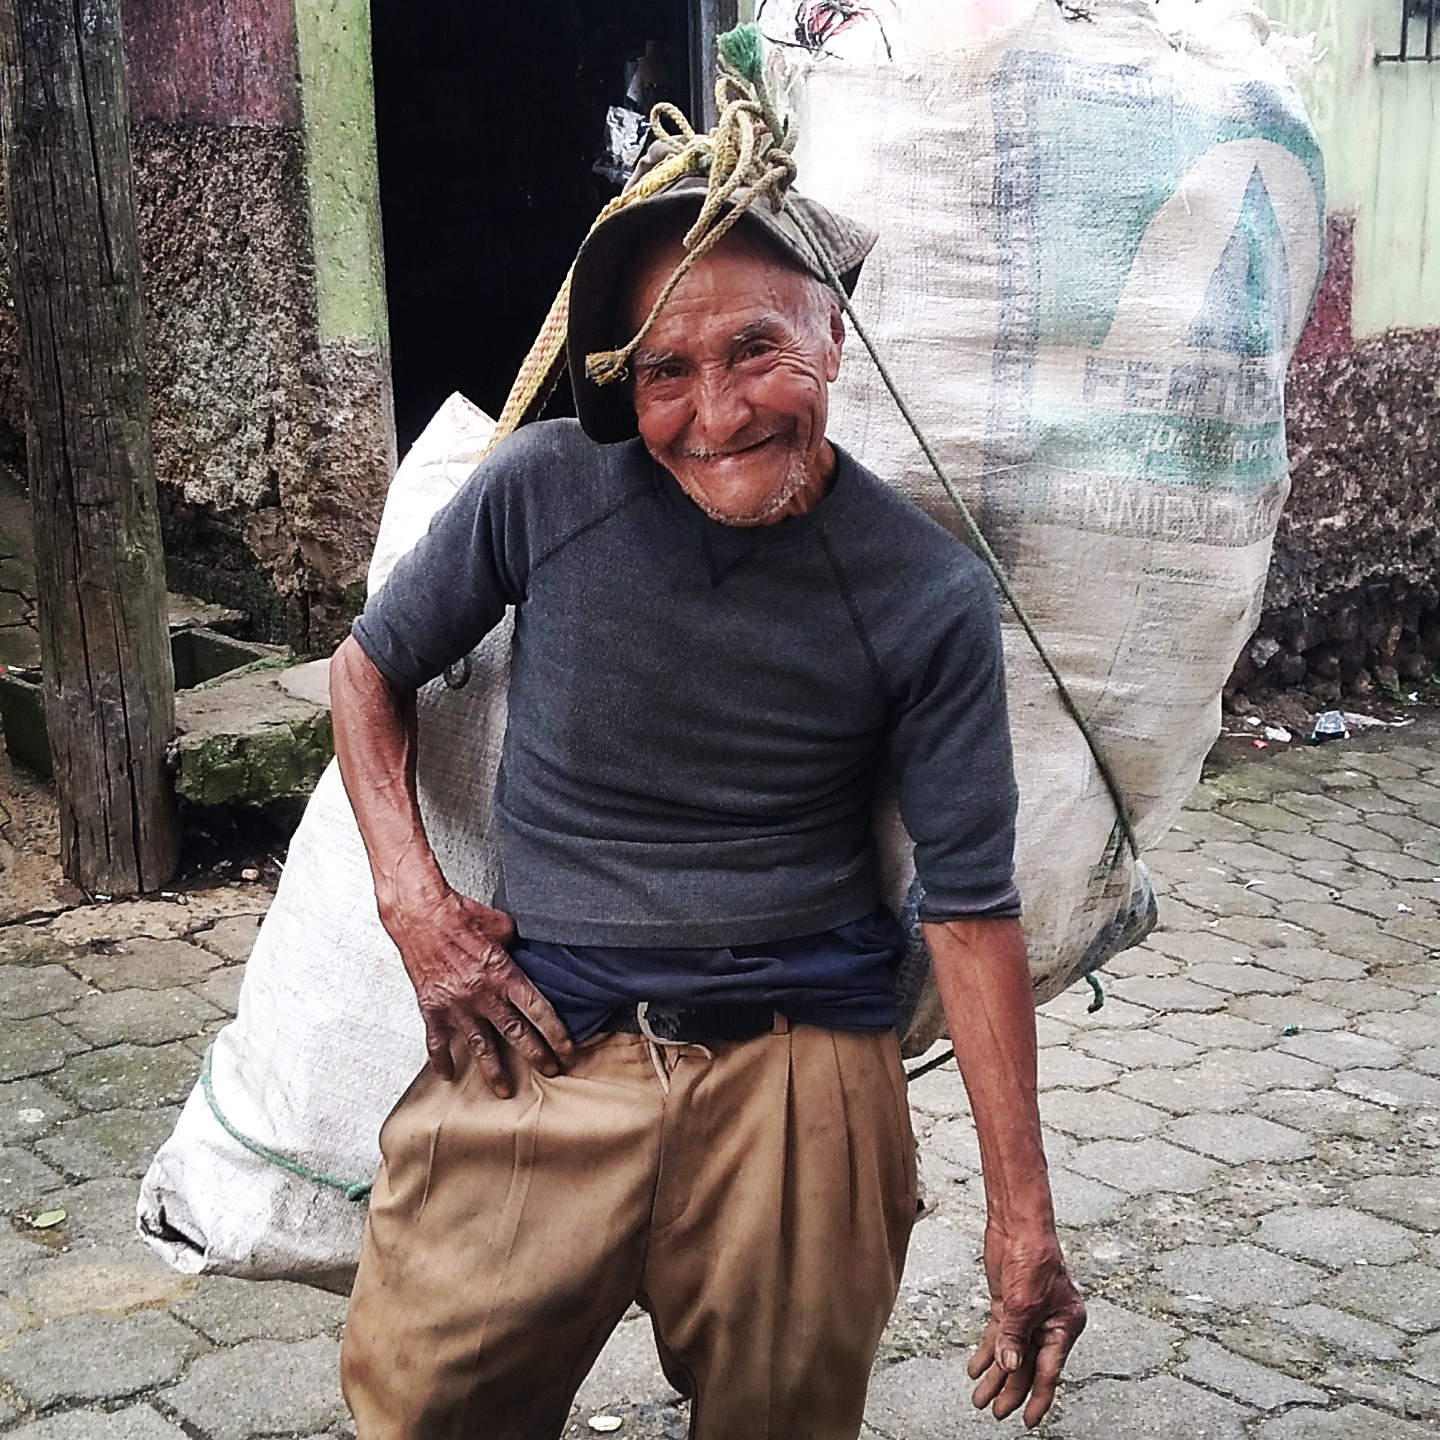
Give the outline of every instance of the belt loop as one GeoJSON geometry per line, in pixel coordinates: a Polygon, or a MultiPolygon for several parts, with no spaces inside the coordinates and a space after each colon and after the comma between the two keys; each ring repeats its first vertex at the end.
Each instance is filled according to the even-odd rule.
{"type": "Polygon", "coordinates": [[[784,1035],[790,1032],[790,1021],[788,1017],[776,1012],[774,1015],[771,1033],[777,1035],[784,1035]]]}

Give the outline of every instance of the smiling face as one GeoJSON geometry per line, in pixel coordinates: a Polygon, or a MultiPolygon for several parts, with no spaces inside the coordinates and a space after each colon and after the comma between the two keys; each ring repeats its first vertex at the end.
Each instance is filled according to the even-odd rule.
{"type": "MultiPolygon", "coordinates": [[[[835,469],[835,453],[825,438],[829,385],[838,374],[844,332],[838,304],[821,283],[784,263],[759,239],[738,226],[691,268],[660,312],[632,359],[632,394],[640,436],[652,456],[674,477],[686,495],[712,519],[739,527],[769,524],[809,510],[822,498],[835,469]]],[[[637,331],[683,253],[677,236],[656,244],[636,266],[630,288],[629,333],[637,331]]]]}

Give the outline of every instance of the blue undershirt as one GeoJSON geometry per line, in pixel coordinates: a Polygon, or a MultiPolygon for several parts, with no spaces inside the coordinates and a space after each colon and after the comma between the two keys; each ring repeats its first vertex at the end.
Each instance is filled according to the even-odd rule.
{"type": "Polygon", "coordinates": [[[879,907],[860,919],[824,931],[767,943],[708,948],[573,946],[521,939],[514,947],[514,959],[551,1004],[577,1044],[606,1028],[616,1010],[632,1010],[640,1002],[693,1006],[761,1003],[770,1006],[793,1022],[849,1031],[882,1032],[896,1027],[899,1017],[892,976],[907,941],[903,929],[889,909],[879,907]]]}

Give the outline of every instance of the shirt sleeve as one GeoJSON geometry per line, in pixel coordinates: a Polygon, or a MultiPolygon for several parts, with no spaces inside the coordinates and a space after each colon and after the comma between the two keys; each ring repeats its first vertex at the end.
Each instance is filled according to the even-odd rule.
{"type": "Polygon", "coordinates": [[[502,618],[507,607],[523,598],[528,570],[525,513],[508,499],[512,478],[500,450],[476,470],[451,500],[436,513],[426,534],[394,567],[384,585],[370,599],[351,632],[382,675],[400,691],[415,691],[469,653],[502,618]]]}
{"type": "Polygon", "coordinates": [[[902,818],[913,840],[915,867],[924,892],[920,920],[934,923],[959,918],[1019,916],[1020,898],[1014,882],[1014,848],[1017,799],[1006,702],[998,604],[989,576],[960,576],[910,683],[897,702],[890,748],[902,818]]]}

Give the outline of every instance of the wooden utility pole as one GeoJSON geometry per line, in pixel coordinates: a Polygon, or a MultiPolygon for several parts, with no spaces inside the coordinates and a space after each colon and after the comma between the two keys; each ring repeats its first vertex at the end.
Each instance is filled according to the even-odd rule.
{"type": "Polygon", "coordinates": [[[173,726],[173,685],[143,345],[143,310],[118,0],[0,0],[0,69],[13,284],[27,412],[28,469],[34,519],[40,638],[47,720],[60,803],[62,860],[67,877],[92,893],[127,894],[159,888],[175,874],[179,834],[164,759],[173,726]]]}

